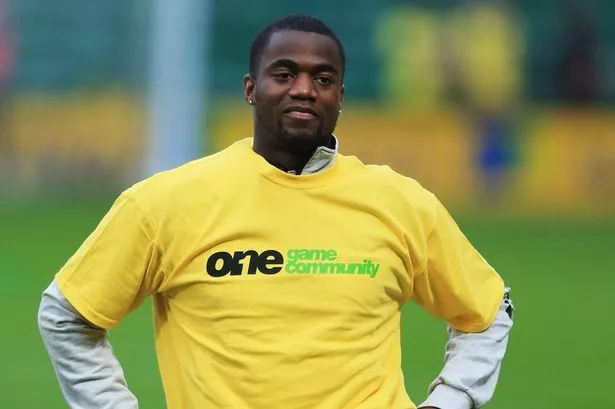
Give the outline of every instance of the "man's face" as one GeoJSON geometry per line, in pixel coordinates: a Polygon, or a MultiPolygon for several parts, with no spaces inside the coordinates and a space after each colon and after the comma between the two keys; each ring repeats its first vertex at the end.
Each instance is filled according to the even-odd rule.
{"type": "Polygon", "coordinates": [[[334,40],[324,35],[297,31],[281,31],[273,34],[261,57],[256,78],[246,76],[244,80],[244,92],[246,99],[255,101],[255,132],[266,138],[273,138],[273,142],[288,151],[297,152],[313,151],[316,147],[325,144],[334,130],[341,107],[343,95],[342,74],[343,67],[338,47],[334,40]]]}

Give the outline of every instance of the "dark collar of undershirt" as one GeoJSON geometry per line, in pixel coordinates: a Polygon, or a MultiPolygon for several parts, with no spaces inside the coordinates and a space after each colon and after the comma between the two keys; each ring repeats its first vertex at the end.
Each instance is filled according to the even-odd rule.
{"type": "Polygon", "coordinates": [[[303,168],[299,173],[293,170],[289,170],[273,162],[269,162],[270,164],[287,173],[296,175],[311,174],[321,171],[333,165],[337,152],[338,143],[337,138],[333,135],[331,135],[325,144],[316,148],[314,152],[303,168]]]}

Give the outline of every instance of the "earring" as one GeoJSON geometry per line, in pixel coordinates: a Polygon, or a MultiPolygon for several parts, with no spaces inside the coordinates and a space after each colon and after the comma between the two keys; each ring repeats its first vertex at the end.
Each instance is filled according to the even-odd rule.
{"type": "Polygon", "coordinates": [[[250,105],[254,105],[254,101],[251,97],[250,99],[249,97],[248,102],[250,105]]]}

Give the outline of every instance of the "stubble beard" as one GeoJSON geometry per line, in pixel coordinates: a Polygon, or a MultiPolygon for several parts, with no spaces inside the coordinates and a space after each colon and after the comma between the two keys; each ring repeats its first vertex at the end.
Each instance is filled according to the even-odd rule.
{"type": "Polygon", "coordinates": [[[313,130],[308,129],[296,130],[291,130],[283,124],[282,120],[280,119],[277,124],[274,137],[283,147],[289,151],[299,153],[307,153],[315,151],[317,147],[325,143],[328,139],[329,135],[325,135],[322,124],[320,121],[317,128],[313,130]]]}
{"type": "MultiPolygon", "coordinates": [[[[264,127],[264,131],[271,140],[286,151],[301,154],[306,154],[314,152],[320,146],[325,145],[331,136],[333,130],[330,132],[324,130],[323,124],[319,119],[318,126],[313,131],[307,128],[302,130],[297,129],[294,131],[289,129],[283,122],[280,116],[273,126],[268,126],[264,127]]],[[[266,124],[264,120],[264,115],[257,109],[255,112],[259,123],[266,124]]],[[[333,126],[334,130],[337,119],[336,117],[333,126]]]]}

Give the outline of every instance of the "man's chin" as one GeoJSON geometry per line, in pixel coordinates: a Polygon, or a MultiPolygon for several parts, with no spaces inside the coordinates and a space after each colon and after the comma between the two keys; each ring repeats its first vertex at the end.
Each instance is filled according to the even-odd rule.
{"type": "Polygon", "coordinates": [[[290,129],[286,129],[280,136],[280,142],[283,143],[285,148],[291,151],[298,152],[312,152],[319,146],[326,142],[327,139],[322,137],[319,133],[312,130],[304,129],[306,130],[290,129]]]}

